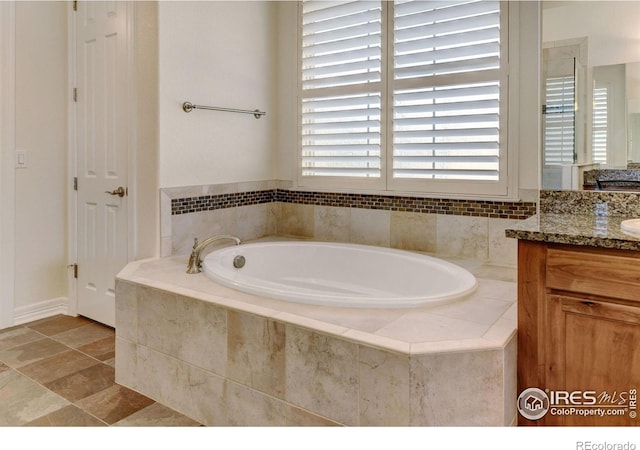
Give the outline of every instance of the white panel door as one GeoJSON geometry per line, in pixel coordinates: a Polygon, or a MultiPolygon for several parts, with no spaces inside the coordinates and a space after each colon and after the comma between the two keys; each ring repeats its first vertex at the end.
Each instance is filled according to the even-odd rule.
{"type": "Polygon", "coordinates": [[[76,143],[78,188],[77,201],[77,254],[78,260],[77,313],[111,326],[115,326],[115,275],[128,261],[127,176],[128,150],[127,91],[128,82],[127,29],[127,6],[125,2],[115,1],[106,2],[80,1],[77,7],[76,25],[77,101],[77,139],[76,143]]]}

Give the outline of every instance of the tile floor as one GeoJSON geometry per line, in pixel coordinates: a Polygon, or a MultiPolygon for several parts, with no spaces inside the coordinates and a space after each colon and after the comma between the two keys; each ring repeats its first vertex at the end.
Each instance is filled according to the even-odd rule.
{"type": "Polygon", "coordinates": [[[54,317],[0,330],[0,426],[200,426],[197,422],[142,395],[115,383],[115,336],[114,329],[85,318],[60,315],[54,317]]]}

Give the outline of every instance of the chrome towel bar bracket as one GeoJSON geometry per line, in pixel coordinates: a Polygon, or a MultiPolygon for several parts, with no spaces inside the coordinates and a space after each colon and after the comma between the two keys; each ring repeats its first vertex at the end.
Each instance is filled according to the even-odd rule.
{"type": "Polygon", "coordinates": [[[250,110],[246,110],[230,108],[216,107],[197,105],[193,104],[189,102],[184,102],[182,106],[183,111],[187,113],[191,112],[195,109],[200,109],[207,110],[228,112],[248,114],[253,114],[256,119],[259,119],[261,116],[266,115],[266,112],[257,109],[252,111],[250,110]]]}

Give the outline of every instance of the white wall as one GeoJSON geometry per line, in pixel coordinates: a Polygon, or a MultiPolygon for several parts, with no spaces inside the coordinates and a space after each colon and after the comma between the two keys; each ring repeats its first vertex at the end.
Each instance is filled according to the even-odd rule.
{"type": "Polygon", "coordinates": [[[541,125],[541,97],[540,93],[541,85],[541,27],[540,18],[541,14],[539,2],[523,1],[518,3],[520,11],[518,48],[516,54],[518,68],[518,97],[519,123],[510,132],[517,132],[517,148],[519,175],[518,179],[520,198],[529,201],[538,201],[537,193],[540,187],[541,125]]]}
{"type": "Polygon", "coordinates": [[[544,9],[542,23],[543,37],[545,42],[583,37],[588,35],[588,66],[594,66],[616,64],[636,61],[640,61],[640,28],[638,24],[640,20],[640,2],[634,1],[571,1],[562,6],[544,9]]]}
{"type": "Polygon", "coordinates": [[[15,309],[19,309],[35,303],[66,296],[66,188],[70,180],[67,175],[67,18],[67,2],[16,2],[16,148],[28,152],[28,167],[15,172],[15,309]]]}
{"type": "Polygon", "coordinates": [[[160,231],[159,223],[160,211],[158,187],[159,166],[158,155],[159,148],[158,73],[158,4],[152,1],[135,2],[135,25],[136,91],[137,95],[136,108],[136,130],[135,137],[136,155],[135,168],[136,176],[135,197],[135,211],[136,228],[134,236],[135,260],[160,255],[160,231]]]}
{"type": "Polygon", "coordinates": [[[14,228],[15,182],[14,159],[15,135],[15,2],[0,2],[0,328],[13,325],[14,285],[14,228]]]}
{"type": "Polygon", "coordinates": [[[297,94],[298,56],[296,31],[298,26],[298,15],[297,2],[283,1],[278,3],[278,74],[277,83],[279,124],[277,145],[278,157],[277,178],[283,180],[294,180],[297,168],[298,134],[298,107],[297,94]]]}
{"type": "Polygon", "coordinates": [[[164,1],[158,3],[159,21],[159,101],[160,187],[170,187],[273,179],[276,175],[276,152],[275,147],[278,119],[275,87],[276,63],[276,2],[254,1],[176,2],[164,1]],[[202,105],[266,111],[267,116],[257,120],[251,115],[197,110],[187,114],[180,107],[185,100],[202,105]]]}

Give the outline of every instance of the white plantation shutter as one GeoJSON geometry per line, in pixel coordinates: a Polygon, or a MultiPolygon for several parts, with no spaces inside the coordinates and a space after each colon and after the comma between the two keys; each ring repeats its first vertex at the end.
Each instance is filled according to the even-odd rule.
{"type": "Polygon", "coordinates": [[[544,131],[544,166],[570,164],[574,163],[575,143],[575,79],[573,75],[556,77],[548,77],[545,82],[544,131]]]}
{"type": "Polygon", "coordinates": [[[498,181],[500,173],[500,82],[499,75],[501,50],[500,3],[487,1],[396,1],[394,11],[394,61],[393,178],[477,180],[498,181]]]}
{"type": "Polygon", "coordinates": [[[499,87],[497,82],[477,84],[449,86],[406,91],[396,91],[395,99],[394,142],[394,178],[439,178],[475,180],[497,180],[499,164],[499,87]]]}
{"type": "Polygon", "coordinates": [[[599,87],[593,89],[593,118],[592,133],[593,137],[592,146],[592,154],[593,162],[606,164],[607,160],[608,134],[608,87],[599,87]]]}
{"type": "Polygon", "coordinates": [[[500,2],[484,1],[395,1],[394,17],[394,74],[396,79],[410,78],[499,68],[500,44],[500,2]]]}
{"type": "Polygon", "coordinates": [[[433,182],[439,180],[467,182],[473,187],[460,188],[459,193],[506,193],[506,152],[504,139],[506,76],[506,50],[502,44],[506,37],[505,2],[466,0],[450,1],[398,0],[394,2],[353,1],[303,1],[302,6],[302,50],[301,177],[339,176],[353,179],[372,178],[380,179],[388,189],[435,191],[433,182]],[[484,191],[477,186],[493,184],[484,191]]]}
{"type": "Polygon", "coordinates": [[[362,1],[318,2],[307,1],[303,3],[302,20],[303,24],[302,45],[302,148],[301,163],[303,176],[381,177],[381,108],[382,50],[381,31],[382,11],[381,2],[362,1]]]}

